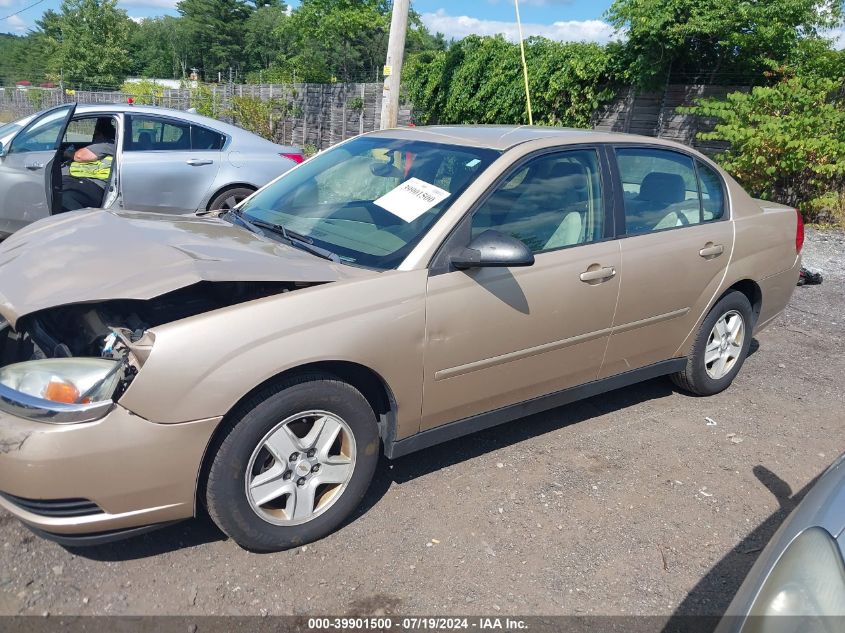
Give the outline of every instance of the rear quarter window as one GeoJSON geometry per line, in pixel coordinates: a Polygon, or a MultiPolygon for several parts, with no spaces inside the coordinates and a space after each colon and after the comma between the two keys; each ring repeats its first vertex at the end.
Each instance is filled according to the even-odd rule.
{"type": "Polygon", "coordinates": [[[207,128],[197,125],[191,125],[191,144],[193,150],[220,150],[224,145],[226,138],[223,134],[207,128]]]}
{"type": "Polygon", "coordinates": [[[697,161],[697,166],[698,174],[701,186],[702,218],[704,222],[716,221],[724,217],[725,209],[725,190],[721,176],[712,168],[701,161],[697,161]]]}

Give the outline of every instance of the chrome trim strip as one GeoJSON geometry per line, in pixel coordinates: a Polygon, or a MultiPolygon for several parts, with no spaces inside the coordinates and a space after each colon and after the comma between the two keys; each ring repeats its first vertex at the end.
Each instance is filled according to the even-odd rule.
{"type": "Polygon", "coordinates": [[[513,352],[438,371],[433,375],[436,381],[462,375],[504,363],[522,359],[560,349],[605,336],[611,333],[611,327],[599,330],[513,352]]]}
{"type": "Polygon", "coordinates": [[[71,424],[94,421],[103,417],[113,408],[114,404],[112,400],[83,404],[69,404],[55,402],[36,397],[20,392],[0,383],[0,411],[22,418],[40,422],[55,424],[71,424]]]}
{"type": "Polygon", "coordinates": [[[560,349],[599,338],[608,334],[612,335],[628,331],[663,321],[680,317],[685,315],[689,312],[689,308],[684,308],[670,312],[650,317],[618,326],[607,328],[517,351],[445,369],[435,372],[434,379],[438,381],[466,374],[508,362],[522,359],[560,349]]]}
{"type": "Polygon", "coordinates": [[[622,325],[616,326],[612,328],[612,335],[625,332],[646,326],[684,316],[689,312],[690,308],[688,307],[670,312],[627,323],[622,325]]]}

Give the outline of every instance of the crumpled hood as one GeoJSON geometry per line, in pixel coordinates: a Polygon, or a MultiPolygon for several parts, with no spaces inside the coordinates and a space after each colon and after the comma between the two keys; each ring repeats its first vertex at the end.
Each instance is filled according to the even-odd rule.
{"type": "Polygon", "coordinates": [[[0,244],[0,314],[13,325],[23,315],[59,305],[117,299],[148,299],[203,281],[277,281],[317,283],[378,274],[371,271],[335,263],[261,236],[217,218],[105,210],[86,210],[56,216],[36,223],[16,233],[0,244]]]}

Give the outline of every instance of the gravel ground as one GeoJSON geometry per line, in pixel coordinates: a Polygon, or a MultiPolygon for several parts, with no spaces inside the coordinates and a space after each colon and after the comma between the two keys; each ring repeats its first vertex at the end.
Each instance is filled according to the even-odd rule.
{"type": "Polygon", "coordinates": [[[656,380],[522,420],[390,463],[382,461],[372,490],[357,517],[336,533],[308,547],[271,555],[250,554],[228,541],[205,519],[192,520],[131,541],[73,552],[33,536],[7,514],[0,513],[0,614],[419,614],[721,614],[761,548],[812,481],[845,447],[842,413],[844,401],[845,233],[808,231],[805,259],[825,273],[825,284],[797,289],[788,311],[761,336],[738,379],[728,391],[711,398],[694,398],[675,391],[667,379],[656,380]]]}

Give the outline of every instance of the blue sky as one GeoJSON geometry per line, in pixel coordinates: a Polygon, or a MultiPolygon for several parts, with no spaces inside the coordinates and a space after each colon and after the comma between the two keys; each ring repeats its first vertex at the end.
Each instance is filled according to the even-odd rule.
{"type": "MultiPolygon", "coordinates": [[[[573,40],[608,41],[613,31],[603,22],[602,15],[612,0],[520,0],[520,11],[525,35],[541,35],[560,40],[573,40]]],[[[431,30],[442,32],[448,37],[459,38],[472,33],[484,35],[502,33],[514,40],[517,36],[513,0],[412,0],[412,5],[423,17],[424,22],[431,30]]],[[[0,32],[25,33],[47,8],[58,9],[61,0],[42,0],[39,4],[15,16],[0,20],[0,32]]],[[[175,13],[174,7],[177,0],[119,0],[119,4],[131,17],[138,18],[175,13]]],[[[37,0],[0,0],[0,19],[33,3],[37,0]]]]}

